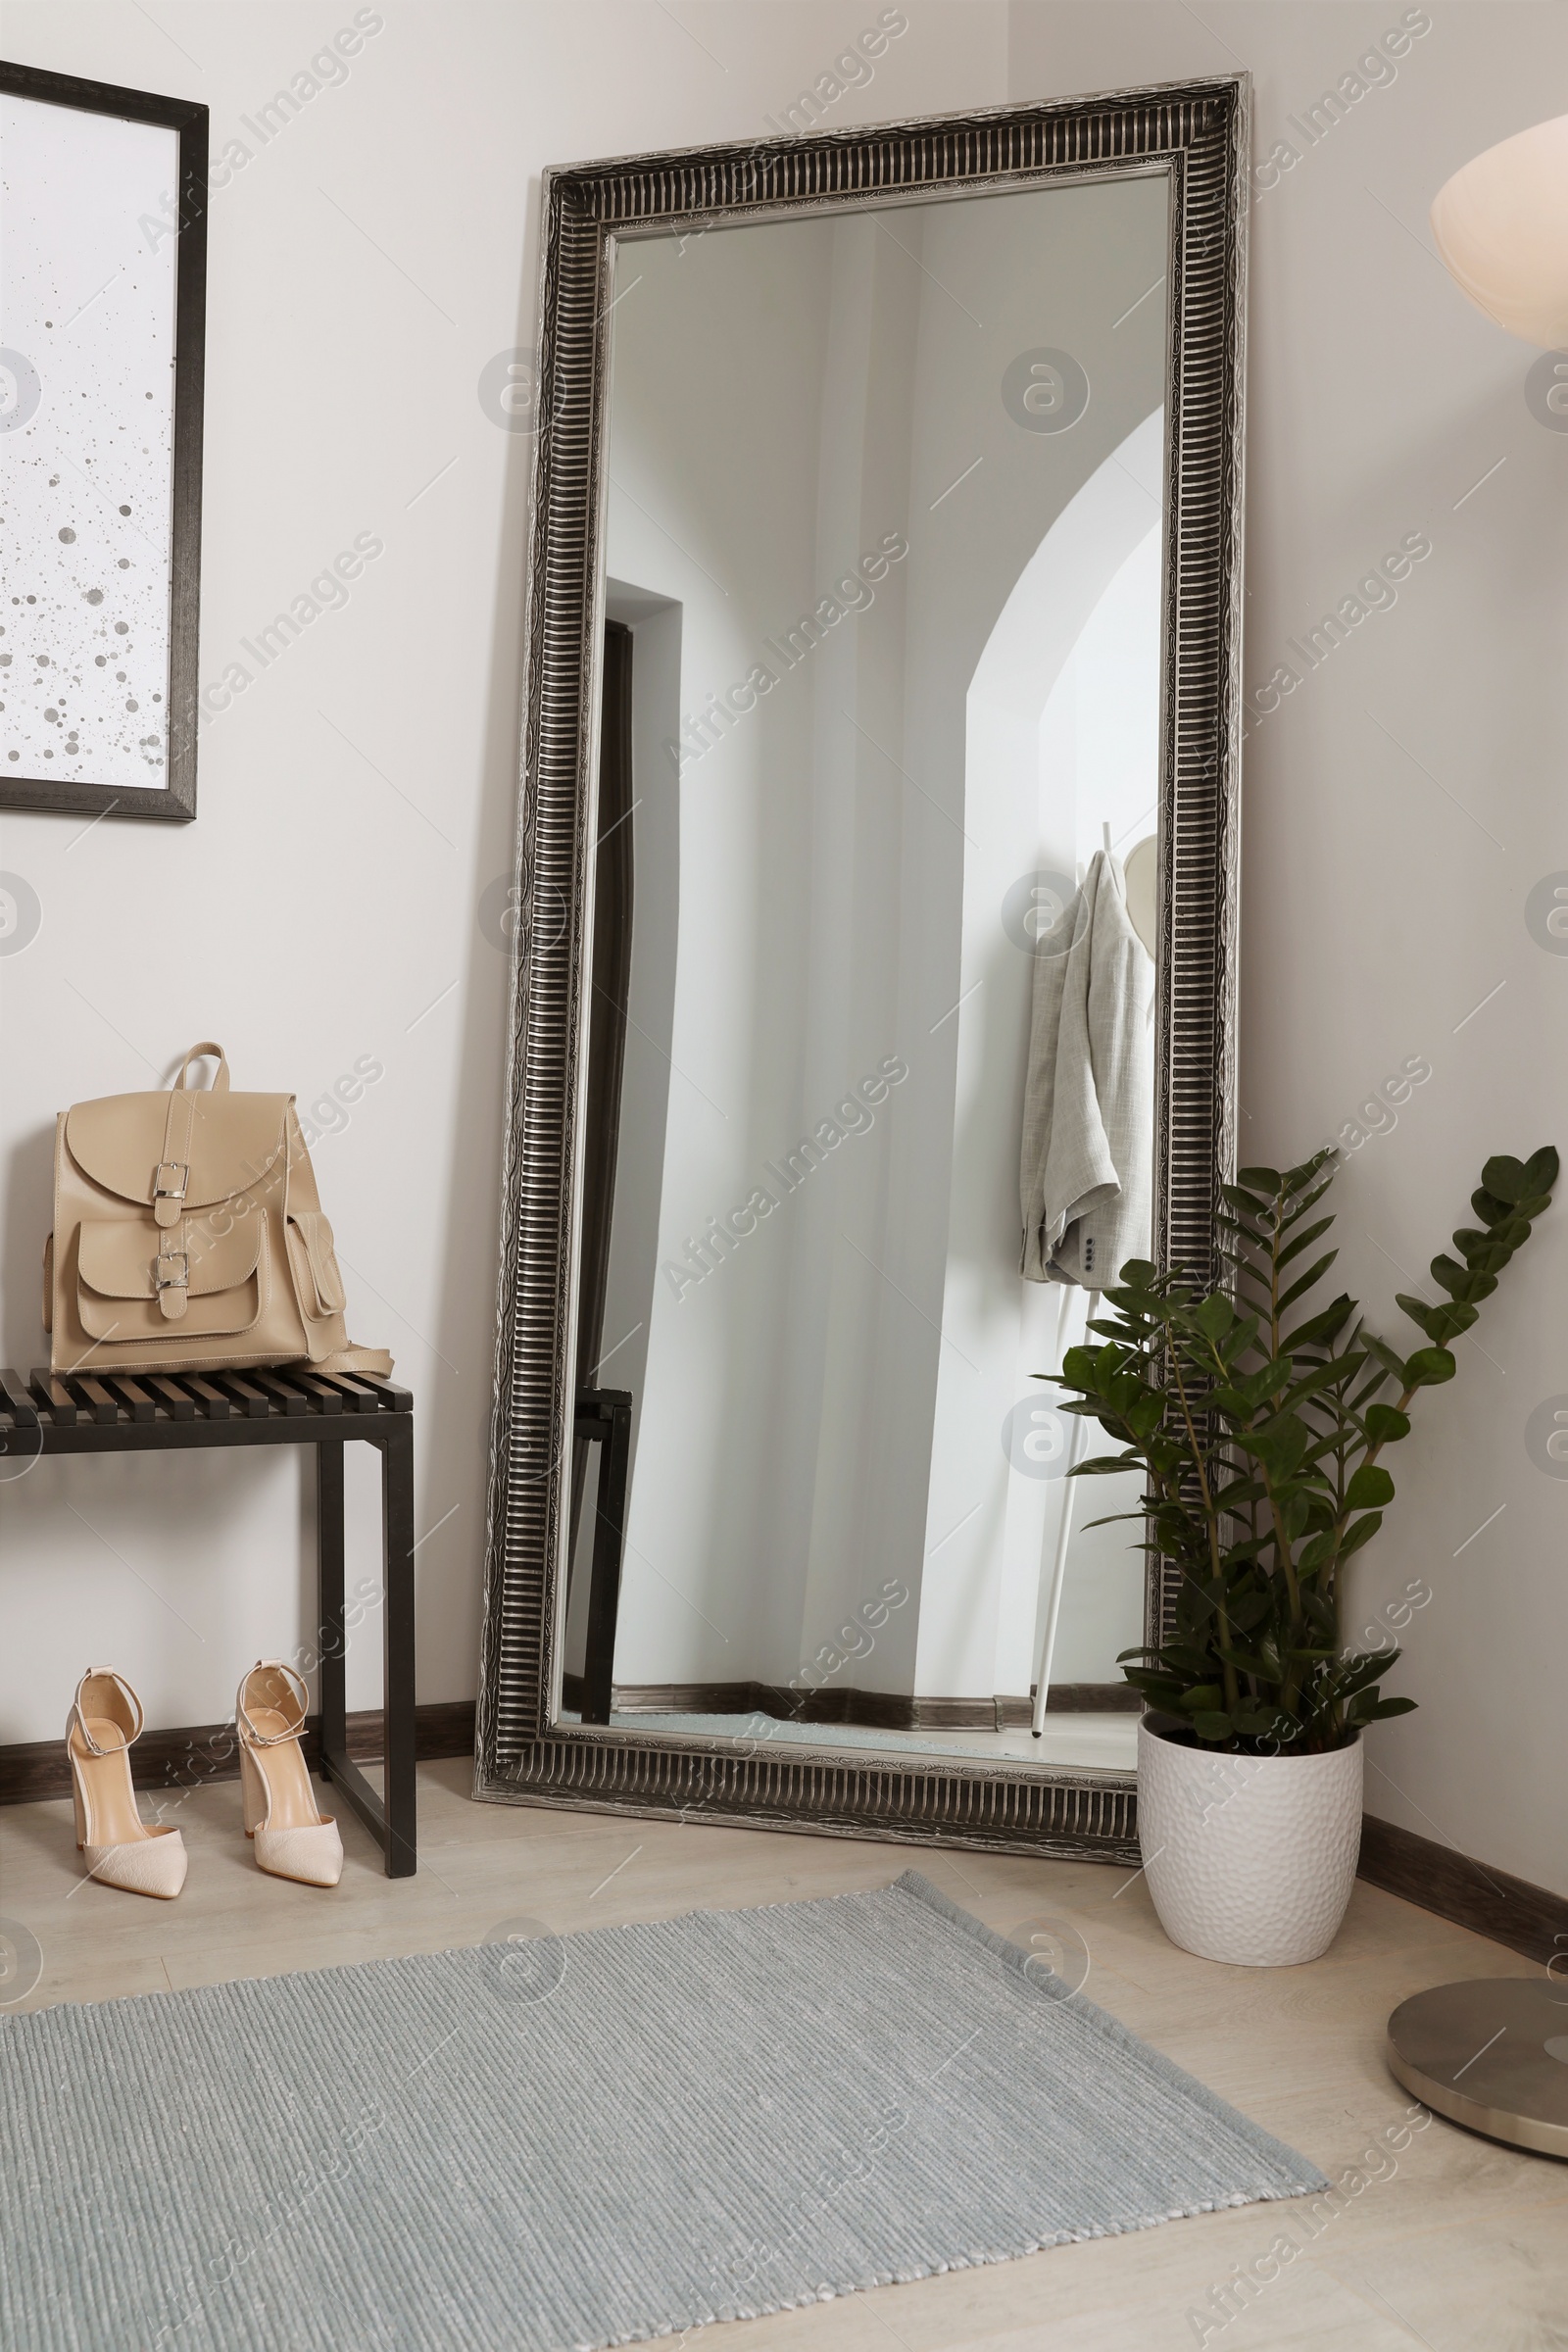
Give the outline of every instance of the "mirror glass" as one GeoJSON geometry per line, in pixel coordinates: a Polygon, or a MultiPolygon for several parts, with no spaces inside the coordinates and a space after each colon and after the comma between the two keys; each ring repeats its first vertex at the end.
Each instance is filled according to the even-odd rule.
{"type": "Polygon", "coordinates": [[[1143,1523],[1138,1479],[1064,1477],[1100,1431],[1056,1413],[1048,1380],[1122,1261],[1149,1252],[1152,1198],[1169,181],[1160,173],[625,240],[613,252],[596,890],[582,1137],[577,1351],[578,1392],[630,1398],[619,1618],[590,1604],[611,1448],[578,1435],[563,1593],[561,1722],[610,1719],[618,1730],[1076,1767],[1132,1768],[1137,1715],[1115,1661],[1144,1639],[1143,1523]]]}

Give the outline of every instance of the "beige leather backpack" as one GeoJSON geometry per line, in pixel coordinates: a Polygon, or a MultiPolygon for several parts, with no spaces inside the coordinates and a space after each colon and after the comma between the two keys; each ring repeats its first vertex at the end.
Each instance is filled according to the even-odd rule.
{"type": "Polygon", "coordinates": [[[45,1250],[44,1312],[53,1371],[196,1371],[294,1364],[322,1372],[391,1373],[391,1355],[348,1342],[344,1288],[291,1095],[233,1094],[222,1048],[205,1042],[190,1049],[173,1089],[81,1102],[57,1118],[54,1229],[45,1250]],[[204,1055],[218,1058],[211,1092],[189,1088],[190,1064],[204,1055]]]}

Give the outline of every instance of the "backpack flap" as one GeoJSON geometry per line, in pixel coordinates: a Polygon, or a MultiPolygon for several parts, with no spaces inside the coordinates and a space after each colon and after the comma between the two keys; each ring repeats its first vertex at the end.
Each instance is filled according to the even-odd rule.
{"type": "Polygon", "coordinates": [[[184,1213],[229,1201],[265,1180],[284,1152],[289,1096],[255,1094],[193,1094],[180,1098],[190,1133],[187,1148],[174,1161],[164,1162],[171,1100],[170,1093],[122,1095],[74,1104],[66,1116],[66,1145],[79,1171],[103,1191],[152,1210],[161,1226],[172,1225],[184,1213]]]}
{"type": "Polygon", "coordinates": [[[256,1325],[265,1310],[270,1290],[266,1214],[260,1212],[236,1218],[220,1237],[201,1218],[188,1219],[181,1233],[167,1237],[146,1218],[85,1220],[77,1229],[75,1258],[76,1312],[82,1330],[93,1340],[128,1343],[171,1339],[170,1322],[177,1320],[181,1343],[247,1331],[256,1325]],[[166,1302],[177,1303],[176,1316],[170,1316],[166,1302]]]}

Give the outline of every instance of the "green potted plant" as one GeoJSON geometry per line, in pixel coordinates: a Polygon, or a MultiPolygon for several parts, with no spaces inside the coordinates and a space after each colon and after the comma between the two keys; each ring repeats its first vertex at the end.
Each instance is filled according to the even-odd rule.
{"type": "Polygon", "coordinates": [[[1123,1653],[1123,1670],[1149,1705],[1139,1733],[1140,1835],[1153,1902],[1171,1940],[1202,1956],[1248,1965],[1284,1965],[1316,1957],[1334,1939],[1353,1884],[1361,1825],[1362,1727],[1415,1705],[1380,1690],[1399,1651],[1356,1652],[1346,1643],[1348,1563],[1377,1535],[1396,1487],[1382,1457],[1406,1437],[1417,1393],[1454,1377],[1451,1342],[1468,1329],[1551,1199],[1559,1156],[1546,1147],[1527,1160],[1489,1158],[1472,1203],[1476,1218],[1430,1266],[1440,1302],[1398,1296],[1425,1343],[1406,1357],[1370,1333],[1348,1295],[1311,1303],[1338,1251],[1312,1255],[1334,1220],[1318,1211],[1337,1168],[1332,1149],[1285,1172],[1251,1166],[1223,1190],[1220,1250],[1229,1278],[1206,1291],[1179,1271],[1129,1260],[1092,1330],[1100,1342],[1068,1350],[1060,1377],[1065,1410],[1094,1418],[1120,1450],[1081,1462],[1073,1476],[1143,1472],[1146,1509],[1143,1548],[1179,1574],[1171,1619],[1154,1646],[1123,1653]]]}

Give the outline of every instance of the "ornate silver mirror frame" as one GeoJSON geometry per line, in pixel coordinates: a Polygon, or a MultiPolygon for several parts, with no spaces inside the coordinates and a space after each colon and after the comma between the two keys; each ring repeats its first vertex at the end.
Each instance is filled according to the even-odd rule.
{"type": "MultiPolygon", "coordinates": [[[[1234,1158],[1248,79],[1238,75],[805,138],[608,161],[548,173],[544,189],[537,404],[498,1326],[475,1790],[479,1798],[808,1829],[833,1834],[1136,1862],[1136,1791],[1132,1773],[1017,1766],[664,1738],[559,1722],[562,1508],[571,1450],[575,1259],[595,811],[611,274],[616,239],[644,233],[1159,172],[1171,181],[1156,1093],[1155,1254],[1204,1274],[1212,1265],[1215,1200],[1234,1158]]],[[[1162,1622],[1174,1593],[1152,1572],[1147,1623],[1162,1622]]]]}

